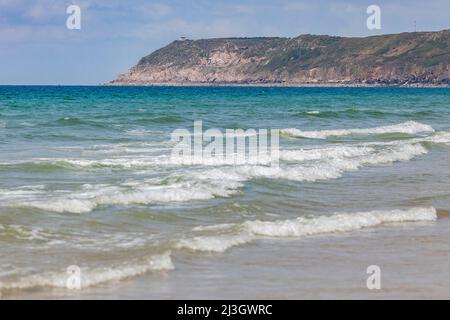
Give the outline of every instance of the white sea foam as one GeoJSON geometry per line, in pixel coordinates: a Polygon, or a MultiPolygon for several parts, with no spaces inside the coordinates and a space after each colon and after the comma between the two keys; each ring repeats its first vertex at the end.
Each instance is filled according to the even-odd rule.
{"type": "Polygon", "coordinates": [[[89,200],[79,199],[72,199],[68,198],[62,199],[50,199],[43,200],[35,200],[26,202],[26,201],[21,204],[16,204],[19,206],[31,207],[43,210],[63,213],[61,212],[80,213],[86,213],[94,210],[98,205],[94,202],[89,200]]]}
{"type": "MultiPolygon", "coordinates": [[[[417,144],[425,142],[437,144],[450,144],[450,132],[438,132],[429,136],[425,137],[385,142],[368,142],[364,143],[305,148],[290,150],[280,150],[279,156],[281,161],[295,162],[299,162],[315,160],[321,161],[336,158],[351,158],[376,153],[378,147],[400,146],[417,144]]],[[[87,170],[92,169],[106,168],[129,169],[150,169],[156,167],[171,167],[188,166],[183,159],[177,160],[166,154],[155,154],[153,155],[141,155],[96,159],[47,158],[31,158],[33,159],[5,162],[1,162],[0,165],[9,165],[32,164],[54,165],[58,167],[65,167],[75,169],[83,169],[87,170]]],[[[200,159],[196,162],[193,158],[192,164],[195,166],[225,166],[230,164],[227,159],[213,157],[210,159],[200,159]]],[[[273,159],[269,156],[264,159],[260,157],[255,163],[262,165],[269,165],[273,163],[273,159]]]]}
{"type": "MultiPolygon", "coordinates": [[[[71,166],[75,168],[98,168],[105,167],[128,168],[143,168],[151,166],[160,165],[166,165],[170,164],[170,160],[168,156],[162,155],[158,156],[141,156],[125,157],[106,159],[79,159],[57,158],[44,158],[32,159],[31,162],[37,164],[52,164],[64,166],[71,166]]],[[[24,160],[22,163],[26,163],[24,160]]]]}
{"type": "Polygon", "coordinates": [[[351,157],[331,157],[319,162],[307,165],[285,166],[276,167],[254,166],[244,166],[231,169],[240,174],[248,179],[254,177],[264,177],[278,179],[282,179],[298,181],[313,181],[338,178],[345,172],[358,170],[361,166],[388,164],[399,161],[407,161],[417,156],[425,154],[429,151],[420,144],[405,144],[403,145],[394,146],[374,153],[365,152],[369,149],[361,151],[361,156],[351,157]]]}
{"type": "Polygon", "coordinates": [[[332,233],[348,232],[364,228],[375,227],[384,224],[414,222],[431,222],[437,219],[436,209],[432,207],[426,208],[414,208],[403,210],[396,210],[376,211],[349,213],[336,213],[330,216],[300,217],[296,219],[275,221],[249,221],[239,224],[231,224],[215,226],[202,227],[198,227],[193,231],[202,232],[206,231],[210,232],[216,230],[220,231],[220,235],[203,235],[182,239],[175,243],[176,249],[187,249],[196,251],[215,252],[223,252],[231,247],[251,242],[258,239],[266,237],[300,237],[323,234],[332,233]]]}
{"type": "MultiPolygon", "coordinates": [[[[27,186],[10,189],[1,190],[0,199],[3,206],[25,206],[37,208],[48,211],[59,212],[84,213],[92,211],[99,206],[186,202],[196,200],[206,200],[218,197],[228,197],[236,194],[246,181],[256,178],[266,178],[313,182],[319,180],[340,178],[344,173],[357,170],[364,166],[370,166],[394,163],[398,161],[407,161],[417,156],[428,153],[422,142],[437,143],[450,143],[450,132],[439,132],[427,137],[399,141],[381,142],[373,142],[349,145],[314,147],[308,149],[286,150],[279,151],[282,162],[279,167],[259,165],[225,166],[209,169],[205,167],[186,168],[181,171],[174,172],[168,176],[154,179],[126,181],[117,185],[110,185],[100,184],[87,187],[83,186],[82,190],[58,190],[54,191],[46,190],[45,186],[27,186]],[[161,179],[167,179],[163,184],[161,179]]],[[[118,160],[125,165],[133,166],[137,164],[127,158],[118,160]]],[[[161,163],[168,159],[156,158],[161,163]]],[[[93,165],[87,159],[84,165],[93,165]]],[[[107,159],[103,163],[109,163],[107,159]]]]}
{"type": "Polygon", "coordinates": [[[309,131],[304,131],[294,128],[290,128],[282,129],[281,133],[289,136],[298,137],[318,139],[325,139],[332,136],[343,136],[355,134],[356,135],[369,135],[376,134],[393,133],[397,133],[414,134],[422,132],[434,132],[434,130],[431,126],[413,121],[409,121],[394,125],[384,126],[369,128],[341,129],[331,130],[309,131]]]}
{"type": "Polygon", "coordinates": [[[370,153],[374,151],[374,149],[370,147],[366,146],[332,146],[334,147],[316,148],[307,149],[287,150],[281,150],[279,154],[281,160],[290,161],[294,161],[298,162],[302,161],[321,160],[332,158],[343,158],[359,156],[365,155],[370,153]]]}
{"type": "Polygon", "coordinates": [[[162,134],[165,132],[159,131],[155,131],[143,129],[133,129],[125,131],[125,134],[135,136],[153,135],[156,134],[162,134]]]}
{"type": "Polygon", "coordinates": [[[212,252],[223,252],[232,247],[244,244],[249,243],[255,240],[255,235],[244,231],[242,231],[234,235],[202,236],[199,236],[186,239],[182,239],[178,241],[175,245],[175,249],[187,249],[195,251],[212,252]]]}
{"type": "Polygon", "coordinates": [[[310,218],[301,217],[294,220],[289,220],[273,222],[253,221],[249,221],[245,223],[245,227],[251,234],[274,237],[298,237],[325,233],[344,232],[391,223],[430,221],[435,221],[437,218],[436,210],[431,207],[427,208],[416,208],[405,210],[372,211],[368,212],[350,213],[339,213],[329,216],[325,216],[310,218]]]}
{"type": "MultiPolygon", "coordinates": [[[[173,270],[174,266],[170,257],[170,251],[159,255],[154,255],[142,262],[129,263],[118,266],[92,269],[82,269],[81,278],[81,289],[104,283],[114,281],[118,281],[140,275],[152,271],[173,270]]],[[[29,289],[43,287],[47,287],[66,288],[68,276],[66,270],[62,270],[58,273],[47,273],[25,276],[16,281],[6,282],[0,282],[0,290],[10,290],[29,289]]]]}
{"type": "Polygon", "coordinates": [[[153,142],[136,142],[124,143],[104,144],[84,146],[62,146],[52,147],[49,149],[68,151],[72,152],[87,153],[100,153],[100,154],[129,152],[133,153],[155,151],[169,149],[175,144],[173,142],[164,140],[165,141],[153,142]]]}
{"type": "Polygon", "coordinates": [[[446,132],[442,131],[443,132],[437,132],[433,135],[426,137],[422,139],[416,139],[421,141],[418,142],[426,142],[438,144],[450,144],[450,132],[446,132]]]}
{"type": "Polygon", "coordinates": [[[229,175],[227,180],[223,175],[221,180],[214,180],[213,174],[207,178],[203,173],[199,173],[194,180],[186,182],[167,185],[150,185],[145,182],[136,183],[135,188],[124,188],[120,186],[96,186],[99,188],[91,188],[81,192],[73,192],[62,197],[55,197],[51,196],[46,198],[42,197],[32,200],[23,200],[14,204],[16,206],[26,206],[55,212],[86,213],[91,211],[101,205],[126,205],[139,204],[162,203],[173,203],[200,200],[207,200],[216,197],[228,197],[236,193],[239,188],[242,187],[241,178],[233,175],[229,175]]]}
{"type": "Polygon", "coordinates": [[[229,166],[211,169],[205,168],[189,169],[169,176],[169,183],[160,184],[159,180],[129,181],[117,186],[99,185],[73,192],[58,192],[46,194],[41,190],[28,193],[9,197],[7,192],[0,197],[4,204],[18,206],[28,206],[50,211],[59,212],[87,213],[102,205],[123,205],[184,202],[196,200],[206,200],[218,197],[228,197],[236,194],[246,181],[256,178],[265,178],[312,182],[322,180],[339,178],[346,172],[357,170],[364,166],[387,164],[399,161],[407,161],[417,156],[428,153],[427,149],[419,143],[400,142],[402,143],[368,146],[341,146],[307,150],[290,150],[281,152],[281,158],[296,162],[288,165],[282,164],[278,167],[257,165],[229,166]]]}

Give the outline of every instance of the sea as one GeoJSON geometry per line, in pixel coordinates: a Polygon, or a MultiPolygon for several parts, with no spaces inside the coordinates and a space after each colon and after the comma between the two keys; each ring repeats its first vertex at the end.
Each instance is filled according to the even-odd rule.
{"type": "Polygon", "coordinates": [[[167,299],[216,298],[220,299],[413,298],[450,298],[450,88],[415,88],[157,87],[60,86],[0,86],[0,299],[85,299],[167,299]],[[229,163],[219,160],[189,163],[173,161],[174,130],[192,131],[196,121],[201,121],[204,129],[276,130],[280,133],[277,163],[229,163]],[[377,288],[370,287],[371,270],[379,270],[381,282],[377,288]]]}

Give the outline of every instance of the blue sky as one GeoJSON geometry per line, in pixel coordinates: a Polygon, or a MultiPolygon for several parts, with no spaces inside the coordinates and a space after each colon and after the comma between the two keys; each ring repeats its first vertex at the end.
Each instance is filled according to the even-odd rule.
{"type": "Polygon", "coordinates": [[[97,84],[110,81],[136,63],[138,59],[182,36],[186,36],[193,39],[217,37],[283,36],[291,37],[306,33],[348,36],[362,36],[413,31],[416,19],[418,32],[450,28],[450,0],[328,0],[183,0],[22,0],[0,0],[0,84],[97,84]],[[382,29],[373,31],[366,29],[366,8],[372,4],[380,5],[382,15],[382,29]],[[82,11],[81,30],[67,30],[66,25],[66,8],[72,4],[80,5],[82,11]]]}

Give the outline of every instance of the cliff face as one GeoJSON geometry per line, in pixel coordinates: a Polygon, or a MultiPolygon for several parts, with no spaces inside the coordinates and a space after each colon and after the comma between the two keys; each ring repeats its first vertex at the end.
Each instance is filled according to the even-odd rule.
{"type": "Polygon", "coordinates": [[[450,29],[437,32],[423,32],[376,36],[363,38],[351,38],[324,36],[304,35],[294,38],[239,38],[175,41],[163,48],[141,59],[137,65],[109,84],[116,85],[187,84],[248,84],[281,83],[293,84],[310,83],[337,83],[400,84],[408,83],[439,84],[450,84],[450,29]]]}

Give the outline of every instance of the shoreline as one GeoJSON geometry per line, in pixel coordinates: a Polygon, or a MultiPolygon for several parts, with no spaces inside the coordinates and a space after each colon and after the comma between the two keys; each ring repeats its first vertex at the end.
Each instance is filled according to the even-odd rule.
{"type": "Polygon", "coordinates": [[[304,239],[286,239],[282,248],[276,239],[260,240],[247,246],[241,246],[221,254],[203,256],[202,260],[190,252],[183,251],[175,253],[174,258],[177,262],[177,268],[170,272],[162,270],[148,272],[118,281],[112,281],[79,290],[47,287],[22,290],[7,291],[3,293],[3,300],[58,299],[66,300],[107,298],[112,299],[184,299],[188,296],[197,299],[358,299],[447,299],[450,284],[443,275],[450,265],[447,258],[440,253],[439,244],[450,229],[450,219],[440,218],[435,222],[418,222],[405,225],[401,228],[385,225],[372,229],[361,229],[355,232],[330,235],[318,235],[304,239]],[[380,290],[369,290],[366,286],[367,268],[372,262],[380,266],[382,273],[382,286],[380,290]],[[412,247],[409,239],[415,236],[416,244],[412,247]],[[282,274],[277,273],[281,264],[284,270],[282,274]],[[367,252],[374,253],[368,261],[367,252]],[[273,256],[270,262],[265,259],[268,255],[273,256]],[[326,258],[327,264],[319,263],[326,258]]]}
{"type": "Polygon", "coordinates": [[[231,82],[227,83],[183,82],[111,82],[100,85],[105,86],[128,86],[163,87],[286,87],[290,88],[315,87],[342,87],[355,88],[359,87],[368,88],[414,88],[450,88],[450,84],[438,84],[420,83],[402,84],[360,83],[329,82],[317,83],[313,82],[291,83],[293,82],[275,83],[237,83],[231,82]]]}

